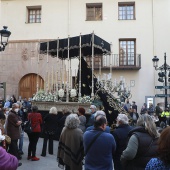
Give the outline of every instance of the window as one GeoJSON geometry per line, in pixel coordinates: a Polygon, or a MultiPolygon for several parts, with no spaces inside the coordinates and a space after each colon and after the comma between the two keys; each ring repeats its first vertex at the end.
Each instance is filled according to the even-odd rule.
{"type": "Polygon", "coordinates": [[[28,23],[41,23],[41,7],[40,6],[36,6],[34,7],[27,7],[28,15],[28,23]]]}
{"type": "Polygon", "coordinates": [[[97,21],[102,20],[102,4],[100,3],[87,3],[86,6],[86,20],[89,21],[97,21]]]}
{"type": "Polygon", "coordinates": [[[129,40],[124,39],[124,40],[122,39],[120,40],[119,41],[119,64],[122,66],[130,65],[134,66],[135,65],[136,47],[136,40],[134,39],[127,39],[129,40]]]}
{"type": "MultiPolygon", "coordinates": [[[[102,56],[101,55],[99,56],[94,56],[94,68],[98,68],[102,66],[102,56]]],[[[92,57],[90,56],[88,57],[86,57],[86,61],[89,67],[92,67],[92,57]]]]}
{"type": "Polygon", "coordinates": [[[120,2],[122,3],[118,3],[118,8],[119,8],[118,10],[119,20],[134,20],[135,18],[135,2],[120,2]]]}

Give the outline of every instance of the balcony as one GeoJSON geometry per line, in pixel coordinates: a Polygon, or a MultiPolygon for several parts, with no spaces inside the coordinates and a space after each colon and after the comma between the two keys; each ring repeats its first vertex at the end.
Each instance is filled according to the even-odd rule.
{"type": "MultiPolygon", "coordinates": [[[[117,54],[113,54],[112,56],[106,55],[108,56],[102,55],[104,56],[95,56],[94,61],[94,69],[99,69],[101,67],[102,70],[106,70],[112,68],[112,70],[137,70],[141,69],[141,54],[128,53],[127,55],[117,54]]],[[[86,58],[86,60],[89,66],[91,67],[91,58],[86,58]]]]}

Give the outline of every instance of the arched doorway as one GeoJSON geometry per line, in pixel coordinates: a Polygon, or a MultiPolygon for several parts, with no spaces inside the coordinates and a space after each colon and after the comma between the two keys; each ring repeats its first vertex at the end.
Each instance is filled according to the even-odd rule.
{"type": "Polygon", "coordinates": [[[38,75],[37,77],[37,74],[31,73],[32,74],[28,74],[21,78],[20,82],[19,83],[19,96],[21,96],[23,98],[27,98],[27,99],[33,96],[33,94],[35,94],[37,90],[37,82],[38,80],[39,89],[43,89],[44,87],[44,81],[42,77],[38,75]]]}

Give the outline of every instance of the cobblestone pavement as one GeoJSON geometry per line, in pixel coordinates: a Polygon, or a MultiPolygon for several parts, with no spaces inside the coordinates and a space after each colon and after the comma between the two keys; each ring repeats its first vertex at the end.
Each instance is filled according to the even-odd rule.
{"type": "Polygon", "coordinates": [[[61,170],[58,166],[56,160],[57,151],[58,145],[58,141],[54,141],[54,155],[50,155],[47,153],[46,157],[39,156],[41,155],[41,154],[43,143],[43,139],[41,138],[40,137],[37,146],[37,151],[36,156],[40,158],[40,160],[39,161],[35,161],[27,160],[27,156],[28,150],[27,152],[28,146],[28,139],[27,134],[24,134],[24,144],[23,149],[24,155],[22,155],[22,160],[19,161],[22,162],[22,166],[18,167],[18,169],[16,170],[61,170]]]}

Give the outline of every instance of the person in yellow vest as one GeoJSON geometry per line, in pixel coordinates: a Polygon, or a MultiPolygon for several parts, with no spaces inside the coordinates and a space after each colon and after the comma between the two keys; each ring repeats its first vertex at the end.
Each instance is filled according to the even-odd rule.
{"type": "Polygon", "coordinates": [[[167,108],[162,112],[161,117],[166,117],[166,125],[170,125],[170,113],[168,108],[167,108]]]}

